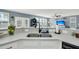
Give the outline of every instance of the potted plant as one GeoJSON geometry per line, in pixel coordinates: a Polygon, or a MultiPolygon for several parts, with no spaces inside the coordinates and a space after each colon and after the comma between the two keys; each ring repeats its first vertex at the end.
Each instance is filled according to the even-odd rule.
{"type": "Polygon", "coordinates": [[[15,26],[10,24],[8,27],[8,31],[9,35],[14,35],[15,30],[15,26]]]}

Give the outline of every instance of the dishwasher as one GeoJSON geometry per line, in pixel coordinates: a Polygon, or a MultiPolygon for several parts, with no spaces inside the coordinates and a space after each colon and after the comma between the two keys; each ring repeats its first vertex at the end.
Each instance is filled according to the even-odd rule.
{"type": "Polygon", "coordinates": [[[70,43],[64,42],[62,42],[62,49],[79,49],[79,46],[74,45],[70,43]]]}

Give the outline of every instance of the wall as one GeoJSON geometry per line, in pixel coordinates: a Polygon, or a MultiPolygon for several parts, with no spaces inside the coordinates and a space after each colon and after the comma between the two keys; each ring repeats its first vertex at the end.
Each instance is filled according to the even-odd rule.
{"type": "MultiPolygon", "coordinates": [[[[10,11],[2,9],[0,9],[0,12],[8,12],[10,15],[10,17],[13,16],[17,16],[30,18],[30,19],[33,18],[38,17],[36,18],[41,18],[50,19],[45,17],[39,16],[28,14],[20,13],[18,12],[10,11]]],[[[12,18],[10,18],[10,19],[11,19],[12,18]]]]}
{"type": "MultiPolygon", "coordinates": [[[[39,18],[43,19],[42,18],[49,20],[51,18],[47,18],[45,17],[39,16],[28,14],[21,13],[12,11],[4,10],[5,9],[0,9],[0,12],[5,12],[9,13],[9,21],[14,20],[10,17],[14,16],[15,18],[15,16],[18,17],[24,17],[29,18],[29,20],[32,18],[36,18],[41,19],[39,18]]],[[[2,29],[2,32],[4,30],[5,31],[7,29],[2,29]]],[[[21,31],[20,28],[19,30],[21,31]]],[[[1,30],[1,29],[0,28],[0,30],[1,30]]],[[[22,30],[23,32],[23,29],[22,30]]]]}
{"type": "Polygon", "coordinates": [[[34,18],[32,17],[44,18],[48,19],[49,18],[39,16],[28,14],[21,13],[12,11],[4,10],[5,9],[0,9],[0,12],[6,12],[10,13],[10,17],[13,16],[18,16],[23,17],[34,18]]]}

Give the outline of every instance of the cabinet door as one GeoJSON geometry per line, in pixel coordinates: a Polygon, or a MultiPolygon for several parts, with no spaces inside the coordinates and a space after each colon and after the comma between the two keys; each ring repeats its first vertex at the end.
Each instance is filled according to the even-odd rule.
{"type": "Polygon", "coordinates": [[[40,42],[40,48],[47,49],[60,49],[62,45],[61,42],[62,41],[56,40],[43,40],[41,41],[40,42]]]}
{"type": "Polygon", "coordinates": [[[18,41],[18,48],[21,49],[31,49],[40,48],[40,44],[38,39],[36,40],[32,39],[34,40],[26,39],[28,40],[22,40],[18,41]]]}

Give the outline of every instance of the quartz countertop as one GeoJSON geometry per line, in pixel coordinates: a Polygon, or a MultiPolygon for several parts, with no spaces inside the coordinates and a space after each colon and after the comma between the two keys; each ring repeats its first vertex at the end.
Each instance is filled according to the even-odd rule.
{"type": "Polygon", "coordinates": [[[0,38],[0,45],[10,42],[22,39],[46,39],[59,40],[73,44],[79,46],[79,38],[74,38],[76,37],[69,35],[71,34],[65,33],[60,34],[50,33],[52,36],[53,37],[26,37],[28,33],[26,32],[22,32],[20,33],[16,33],[16,34],[12,36],[8,36],[3,38],[0,38]]]}

